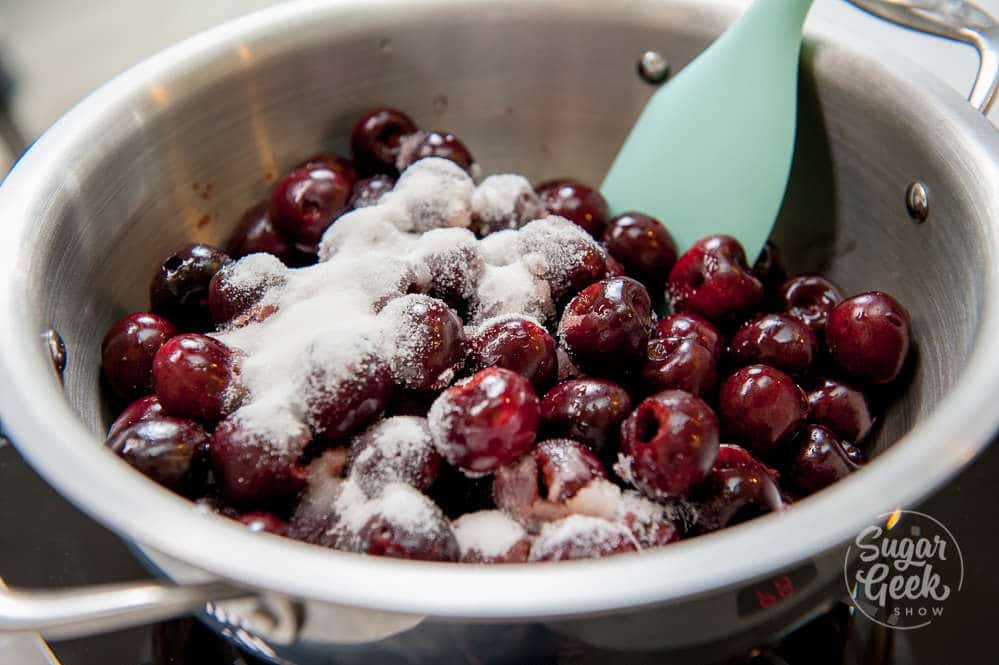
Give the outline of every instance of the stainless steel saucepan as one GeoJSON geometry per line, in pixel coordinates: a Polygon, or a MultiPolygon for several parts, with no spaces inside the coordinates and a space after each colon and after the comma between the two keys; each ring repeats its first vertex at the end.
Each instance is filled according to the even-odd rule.
{"type": "Polygon", "coordinates": [[[406,109],[423,126],[451,129],[469,143],[486,172],[521,171],[533,178],[570,174],[597,183],[652,89],[633,73],[638,54],[654,48],[679,69],[731,22],[739,7],[700,0],[513,1],[445,0],[333,0],[279,6],[199,35],[122,74],[78,105],[39,140],[0,187],[0,409],[8,435],[38,472],[75,504],[136,545],[153,569],[170,580],[67,592],[0,592],[0,630],[38,630],[52,639],[202,609],[228,635],[263,653],[307,663],[354,657],[376,662],[444,661],[453,653],[483,652],[499,658],[541,631],[553,631],[600,647],[631,650],[731,651],[745,647],[822,609],[843,593],[843,548],[877,513],[914,504],[947,481],[987,445],[999,421],[999,166],[999,135],[981,113],[994,95],[997,73],[994,22],[960,2],[856,2],[874,12],[977,45],[983,53],[982,76],[970,105],[920,69],[830,27],[809,32],[803,60],[799,134],[791,185],[775,235],[795,270],[824,270],[850,293],[877,287],[894,293],[911,310],[919,354],[910,387],[885,415],[870,466],[786,512],[658,550],[594,561],[487,567],[392,560],[333,551],[249,531],[234,522],[204,513],[130,469],[100,444],[107,419],[98,388],[100,339],[110,321],[144,307],[151,269],[166,252],[186,241],[221,242],[246,207],[263,197],[275,175],[326,140],[336,147],[359,112],[378,104],[406,109]],[[755,585],[791,570],[799,584],[793,597],[763,610],[739,602],[755,585]],[[49,355],[58,333],[68,353],[63,382],[49,355]]]}

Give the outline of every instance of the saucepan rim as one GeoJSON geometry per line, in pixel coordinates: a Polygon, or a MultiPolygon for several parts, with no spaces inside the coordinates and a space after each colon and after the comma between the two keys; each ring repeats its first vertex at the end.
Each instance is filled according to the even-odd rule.
{"type": "MultiPolygon", "coordinates": [[[[986,266],[987,292],[974,354],[954,388],[933,413],[866,468],[786,512],[658,550],[591,561],[501,566],[485,566],[412,562],[338,552],[249,531],[231,520],[201,513],[188,502],[134,472],[98,443],[65,399],[39,335],[46,325],[32,296],[28,261],[34,248],[47,240],[42,222],[54,199],[73,195],[65,166],[70,155],[81,154],[101,123],[127,112],[157,83],[164,84],[232,55],[239,46],[321,24],[346,10],[370,17],[408,11],[414,4],[401,0],[332,0],[325,2],[306,0],[264,10],[190,38],[114,78],[63,117],[25,155],[0,189],[0,406],[6,429],[23,456],[58,490],[93,517],[126,538],[202,570],[245,586],[345,605],[441,617],[492,619],[567,616],[661,603],[721,590],[830,550],[853,538],[873,515],[921,499],[964,467],[988,444],[999,420],[993,401],[999,390],[999,265],[986,266]]],[[[880,52],[866,58],[890,74],[897,85],[921,90],[922,112],[949,125],[985,181],[999,182],[999,141],[992,126],[945,85],[906,60],[880,52]]],[[[825,27],[808,31],[814,49],[845,49],[863,55],[865,47],[843,31],[825,27]]],[[[476,11],[486,0],[432,0],[418,4],[422,9],[476,11]]],[[[553,12],[553,2],[517,0],[515,9],[553,12]]],[[[559,0],[565,11],[619,12],[608,2],[597,9],[559,0]]],[[[983,206],[984,214],[999,220],[999,189],[983,206]]],[[[999,247],[998,221],[985,229],[991,245],[999,247]]],[[[729,4],[717,6],[724,17],[737,11],[729,4]]]]}

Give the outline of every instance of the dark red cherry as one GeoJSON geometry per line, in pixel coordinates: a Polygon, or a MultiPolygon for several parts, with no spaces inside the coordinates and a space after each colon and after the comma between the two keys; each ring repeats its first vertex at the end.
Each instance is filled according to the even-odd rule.
{"type": "Polygon", "coordinates": [[[440,390],[450,385],[457,376],[464,361],[466,342],[461,319],[442,301],[420,294],[411,294],[390,301],[382,310],[378,316],[388,324],[388,335],[391,341],[388,360],[395,382],[407,388],[420,391],[440,390]]]}
{"type": "Polygon", "coordinates": [[[652,324],[652,303],[647,291],[639,282],[627,277],[607,279],[591,285],[579,293],[565,308],[559,327],[559,337],[564,346],[587,366],[605,368],[625,368],[640,363],[645,353],[652,324]]]}
{"type": "Polygon", "coordinates": [[[695,314],[685,313],[679,313],[664,317],[658,321],[657,327],[658,337],[663,339],[674,338],[688,339],[697,342],[709,350],[716,359],[720,357],[725,347],[725,339],[714,325],[705,319],[695,314]]]}
{"type": "Polygon", "coordinates": [[[540,393],[553,385],[557,377],[556,343],[546,330],[532,321],[521,318],[505,318],[479,326],[469,340],[469,366],[473,372],[493,366],[509,369],[522,375],[531,381],[536,391],[540,393]]]}
{"type": "Polygon", "coordinates": [[[185,334],[174,337],[161,347],[154,357],[152,373],[155,391],[162,405],[164,413],[175,416],[211,422],[220,420],[225,413],[232,397],[229,391],[233,378],[232,359],[230,349],[214,338],[198,334],[185,334]]]}
{"type": "Polygon", "coordinates": [[[481,371],[442,393],[432,406],[428,418],[437,449],[449,463],[473,474],[488,473],[518,457],[528,450],[534,441],[538,429],[539,411],[538,400],[529,381],[520,375],[500,367],[492,367],[481,371]]]}
{"type": "Polygon", "coordinates": [[[288,524],[282,519],[271,513],[260,511],[256,511],[239,515],[235,518],[253,532],[264,532],[282,536],[286,535],[288,528],[288,524]]]}
{"type": "Polygon", "coordinates": [[[304,403],[307,421],[318,434],[329,440],[341,438],[362,430],[382,413],[391,398],[394,386],[391,370],[386,362],[369,350],[359,349],[353,358],[346,360],[342,358],[343,351],[338,340],[327,340],[324,345],[312,348],[306,361],[310,368],[307,375],[304,403]]]}
{"type": "Polygon", "coordinates": [[[584,229],[595,238],[600,238],[609,217],[608,203],[599,192],[577,181],[563,179],[550,181],[539,185],[536,190],[543,206],[552,214],[568,219],[584,229]]]}
{"type": "Polygon", "coordinates": [[[460,556],[458,545],[449,523],[439,508],[426,496],[403,484],[393,484],[388,487],[373,509],[374,513],[349,542],[349,546],[352,550],[377,556],[432,561],[457,561],[460,556]],[[421,520],[417,522],[395,512],[393,508],[400,505],[411,505],[410,512],[417,510],[421,520]]]}
{"type": "Polygon", "coordinates": [[[235,259],[255,253],[270,253],[289,266],[302,266],[315,262],[315,256],[304,253],[295,248],[293,244],[272,226],[269,216],[267,203],[260,203],[245,212],[238,226],[231,236],[226,246],[226,252],[235,259]]]}
{"type": "Polygon", "coordinates": [[[135,313],[119,319],[108,331],[102,343],[102,371],[107,382],[119,397],[131,398],[152,392],[152,370],[153,358],[161,346],[177,334],[176,328],[166,319],[151,313],[135,313]]]}
{"type": "Polygon", "coordinates": [[[207,330],[212,326],[208,303],[208,290],[210,281],[216,272],[231,261],[230,257],[217,248],[201,244],[192,244],[179,250],[164,260],[150,286],[150,300],[153,311],[169,320],[183,330],[207,330]]]}
{"type": "Polygon", "coordinates": [[[399,155],[400,147],[403,138],[417,131],[417,127],[407,115],[394,109],[380,108],[371,111],[360,117],[353,128],[350,139],[351,149],[355,165],[359,173],[364,176],[381,173],[392,175],[397,174],[396,161],[399,155]]]}
{"type": "Polygon", "coordinates": [[[787,374],[766,365],[752,365],[739,370],[729,377],[722,386],[719,398],[719,413],[724,430],[727,435],[739,441],[752,451],[763,457],[769,456],[794,433],[804,420],[807,413],[808,402],[804,393],[787,374]]]}
{"type": "Polygon", "coordinates": [[[619,553],[639,551],[638,545],[628,529],[621,525],[598,518],[579,515],[572,515],[544,526],[540,535],[533,544],[530,555],[530,561],[555,561],[599,558],[619,553]]]}
{"type": "Polygon", "coordinates": [[[355,438],[351,445],[349,455],[349,473],[369,496],[377,496],[389,483],[402,482],[412,486],[422,492],[427,491],[438,477],[442,460],[435,448],[426,418],[410,416],[395,416],[376,423],[355,438]]]}
{"type": "Polygon", "coordinates": [[[830,281],[820,275],[799,275],[787,281],[782,285],[778,294],[781,308],[789,314],[801,320],[811,327],[814,332],[819,333],[825,329],[829,312],[844,299],[841,291],[830,281]]]}
{"type": "Polygon", "coordinates": [[[668,390],[656,394],[641,402],[621,426],[621,440],[618,473],[650,498],[659,498],[684,496],[705,477],[715,460],[719,443],[719,428],[718,419],[713,411],[705,402],[691,394],[678,390],[668,390]]]}
{"type": "Polygon", "coordinates": [[[415,162],[428,157],[435,157],[450,160],[469,173],[473,172],[475,161],[467,147],[455,136],[449,133],[436,131],[417,131],[402,140],[396,164],[399,171],[403,171],[415,162]]]}
{"type": "Polygon", "coordinates": [[[667,297],[675,312],[693,312],[713,321],[721,321],[750,310],[760,302],[763,296],[763,286],[748,268],[744,251],[738,241],[730,236],[716,235],[702,239],[681,256],[672,269],[667,286],[667,297]]]}
{"type": "Polygon", "coordinates": [[[795,445],[799,448],[789,468],[789,478],[799,490],[809,494],[824,488],[848,475],[858,468],[858,464],[850,457],[843,443],[828,429],[819,425],[808,425],[803,427],[795,438],[795,445]]]}
{"type": "Polygon", "coordinates": [[[371,206],[377,204],[381,199],[384,194],[392,190],[395,184],[395,179],[388,175],[380,174],[359,180],[354,184],[349,202],[349,206],[354,209],[371,206]]]}
{"type": "Polygon", "coordinates": [[[820,385],[808,394],[809,408],[809,421],[827,427],[837,435],[850,442],[859,443],[863,441],[873,426],[873,418],[864,394],[852,386],[834,379],[825,379],[820,385]]]}
{"type": "Polygon", "coordinates": [[[801,320],[787,314],[763,314],[741,326],[730,341],[730,356],[737,365],[760,364],[772,366],[794,376],[801,376],[809,370],[819,351],[817,340],[811,328],[801,320]]]}
{"type": "Polygon", "coordinates": [[[547,437],[574,439],[587,445],[595,451],[599,451],[605,447],[615,447],[618,441],[620,424],[632,410],[632,402],[626,390],[617,384],[607,380],[595,378],[583,378],[563,381],[546,393],[541,401],[541,414],[542,430],[547,437]]]}
{"type": "Polygon", "coordinates": [[[140,472],[164,486],[175,491],[183,491],[190,484],[197,469],[197,461],[203,457],[207,439],[204,429],[196,423],[185,419],[161,416],[139,421],[117,433],[107,444],[112,450],[140,472]]]}
{"type": "Polygon", "coordinates": [[[677,520],[669,506],[652,501],[631,489],[622,493],[619,502],[615,521],[626,527],[632,534],[640,548],[660,547],[679,540],[680,536],[677,520]]]}
{"type": "Polygon", "coordinates": [[[835,362],[854,377],[876,384],[888,383],[896,379],[901,372],[909,353],[911,335],[909,314],[906,309],[890,296],[881,292],[868,292],[848,299],[839,304],[830,312],[826,328],[826,341],[830,354],[835,362]]]}
{"type": "Polygon", "coordinates": [[[557,302],[574,295],[586,287],[605,277],[607,268],[606,255],[601,247],[584,232],[567,220],[552,215],[543,219],[533,221],[522,227],[516,237],[516,247],[526,265],[549,285],[552,299],[557,302]]]}
{"type": "Polygon", "coordinates": [[[356,174],[351,160],[329,152],[322,152],[311,156],[302,161],[293,168],[297,169],[299,168],[322,167],[334,171],[344,172],[349,177],[351,181],[356,181],[356,174]]]}
{"type": "Polygon", "coordinates": [[[609,254],[624,265],[629,275],[639,280],[649,289],[658,293],[662,289],[677,258],[677,251],[675,243],[665,226],[658,219],[639,213],[632,212],[620,215],[610,220],[603,234],[603,243],[609,254]]]}
{"type": "Polygon", "coordinates": [[[239,506],[264,503],[291,497],[304,489],[308,471],[298,463],[312,438],[308,428],[301,424],[279,431],[265,423],[255,426],[248,422],[238,412],[220,422],[211,438],[210,457],[216,480],[224,497],[230,504],[239,506]]]}
{"type": "Polygon", "coordinates": [[[343,171],[334,171],[324,166],[312,166],[293,170],[278,181],[271,193],[269,205],[269,216],[275,228],[294,242],[297,249],[314,254],[325,231],[348,207],[348,201],[354,182],[350,173],[343,171]]]}
{"type": "Polygon", "coordinates": [[[112,439],[121,431],[140,421],[162,416],[162,405],[156,395],[147,395],[132,402],[119,414],[108,430],[107,439],[112,439]]]}
{"type": "Polygon", "coordinates": [[[215,274],[209,285],[208,302],[213,321],[220,326],[246,314],[257,305],[270,289],[279,288],[287,282],[287,270],[276,257],[260,256],[253,256],[225,266],[215,274]]]}
{"type": "Polygon", "coordinates": [[[489,510],[463,514],[451,524],[461,550],[461,562],[466,563],[527,563],[529,554],[531,541],[523,527],[502,511],[489,510]],[[483,541],[484,536],[489,539],[483,541]]]}
{"type": "Polygon", "coordinates": [[[660,338],[650,340],[647,347],[647,354],[642,373],[642,377],[647,387],[654,390],[679,389],[702,397],[717,385],[718,375],[716,359],[712,353],[698,342],[693,340],[673,337],[664,339],[660,338]]]}
{"type": "Polygon", "coordinates": [[[704,483],[699,487],[693,500],[695,508],[697,531],[710,532],[763,513],[780,510],[785,507],[777,481],[779,476],[776,471],[761,462],[746,450],[736,445],[723,444],[719,447],[717,459],[704,483]]]}

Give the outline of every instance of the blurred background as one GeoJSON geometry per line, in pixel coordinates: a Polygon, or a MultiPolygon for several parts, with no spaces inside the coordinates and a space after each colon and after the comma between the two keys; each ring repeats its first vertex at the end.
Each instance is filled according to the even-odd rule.
{"type": "MultiPolygon", "coordinates": [[[[165,3],[145,0],[0,0],[0,62],[11,80],[5,99],[11,119],[28,144],[85,95],[119,72],[179,40],[224,21],[276,3],[272,0],[174,0],[165,3]]],[[[854,32],[905,54],[948,81],[963,96],[970,90],[978,60],[972,48],[908,32],[881,23],[840,0],[816,0],[808,22],[826,21],[848,26],[854,32]]],[[[0,170],[5,173],[16,157],[6,144],[0,152],[0,170]]],[[[993,13],[999,13],[999,0],[978,0],[978,4],[993,13]]],[[[719,2],[742,2],[746,0],[703,0],[719,2]]],[[[9,135],[5,127],[0,126],[0,135],[9,135]]],[[[999,118],[999,110],[992,117],[999,118]]]]}

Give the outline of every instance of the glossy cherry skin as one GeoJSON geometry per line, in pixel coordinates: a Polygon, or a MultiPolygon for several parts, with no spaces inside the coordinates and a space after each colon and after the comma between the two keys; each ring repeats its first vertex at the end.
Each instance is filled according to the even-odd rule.
{"type": "Polygon", "coordinates": [[[539,407],[537,398],[529,380],[514,372],[496,366],[481,371],[442,393],[432,406],[428,417],[437,450],[451,464],[471,474],[481,474],[490,472],[524,454],[534,442],[539,422],[539,407]]]}
{"type": "Polygon", "coordinates": [[[689,313],[679,313],[667,316],[659,320],[657,326],[658,337],[663,339],[674,338],[688,339],[698,343],[708,349],[717,360],[725,349],[725,341],[723,336],[713,324],[698,315],[689,313]]]}
{"type": "Polygon", "coordinates": [[[442,460],[435,448],[426,418],[411,416],[396,416],[378,422],[353,439],[349,453],[349,474],[369,496],[377,496],[389,483],[400,482],[408,484],[422,492],[428,491],[439,475],[442,460]]]}
{"type": "Polygon", "coordinates": [[[350,140],[351,149],[355,165],[359,173],[364,176],[381,173],[392,175],[397,175],[396,161],[399,155],[400,147],[403,138],[417,131],[416,125],[407,115],[394,109],[380,108],[371,111],[360,117],[352,129],[350,140]]]}
{"type": "Polygon", "coordinates": [[[850,442],[859,443],[863,441],[872,428],[874,421],[866,398],[862,392],[847,384],[833,379],[825,379],[822,383],[808,394],[809,408],[809,421],[828,428],[838,436],[850,442]]]}
{"type": "Polygon", "coordinates": [[[852,376],[876,384],[884,384],[895,380],[901,372],[909,353],[911,334],[910,318],[906,309],[890,296],[881,292],[868,292],[848,299],[839,304],[830,312],[826,328],[826,343],[831,356],[835,362],[852,376]]]}
{"type": "Polygon", "coordinates": [[[253,253],[270,253],[289,266],[304,266],[315,262],[315,256],[302,252],[295,247],[293,243],[275,229],[270,220],[267,203],[261,203],[247,210],[226,245],[226,252],[232,257],[237,259],[253,253]]]}
{"type": "Polygon", "coordinates": [[[461,319],[442,301],[421,294],[413,294],[391,300],[382,310],[379,317],[391,322],[392,328],[388,334],[392,341],[392,348],[388,360],[395,381],[406,388],[419,391],[441,390],[453,382],[464,361],[466,341],[461,319]]]}
{"type": "Polygon", "coordinates": [[[298,462],[312,438],[307,428],[303,426],[293,431],[286,432],[280,441],[245,426],[237,414],[224,419],[216,428],[210,441],[210,458],[216,481],[224,497],[231,505],[240,506],[259,504],[291,497],[303,489],[307,479],[307,469],[298,462]]]}
{"type": "Polygon", "coordinates": [[[639,280],[649,289],[658,293],[662,289],[677,258],[677,250],[674,240],[664,225],[658,219],[639,213],[631,212],[617,216],[608,222],[603,234],[603,243],[609,254],[623,264],[629,275],[639,280]]]}
{"type": "Polygon", "coordinates": [[[201,244],[192,244],[181,249],[165,259],[159,268],[150,286],[150,300],[153,311],[172,322],[180,329],[197,331],[210,329],[211,323],[208,302],[209,283],[216,272],[231,261],[230,257],[217,248],[201,244]]]}
{"type": "Polygon", "coordinates": [[[239,515],[235,518],[253,532],[264,532],[276,535],[283,536],[287,534],[288,528],[288,524],[282,519],[271,513],[260,511],[255,511],[239,515]]]}
{"type": "Polygon", "coordinates": [[[849,455],[843,443],[828,429],[819,425],[804,426],[795,438],[795,443],[798,449],[789,469],[789,477],[796,487],[806,493],[811,493],[822,489],[843,478],[860,467],[849,455]]]}
{"type": "Polygon", "coordinates": [[[519,318],[506,318],[479,327],[469,339],[469,355],[468,364],[473,372],[493,366],[505,368],[518,373],[529,379],[537,392],[545,391],[555,383],[557,376],[556,342],[545,329],[530,320],[519,318]]]}
{"type": "Polygon", "coordinates": [[[392,397],[394,384],[391,370],[386,362],[372,353],[363,353],[344,371],[328,372],[321,363],[314,363],[306,381],[305,408],[308,422],[318,434],[330,441],[353,434],[363,429],[382,413],[392,397]]]}
{"type": "Polygon", "coordinates": [[[655,394],[642,402],[621,426],[621,442],[618,469],[623,478],[634,485],[651,499],[684,496],[705,477],[715,461],[719,444],[719,425],[717,416],[707,403],[691,394],[680,390],[667,390],[655,394]]]}
{"type": "Polygon", "coordinates": [[[707,237],[699,241],[678,259],[670,274],[667,286],[667,297],[675,312],[692,312],[713,321],[721,321],[749,311],[760,302],[764,294],[763,286],[748,268],[744,251],[738,241],[729,236],[718,235],[707,237]]]}
{"type": "Polygon", "coordinates": [[[107,445],[134,468],[160,484],[175,491],[184,491],[191,482],[196,471],[198,460],[204,456],[207,439],[204,429],[196,423],[185,419],[161,416],[139,421],[119,432],[107,441],[107,445]]]}
{"type": "Polygon", "coordinates": [[[696,529],[705,533],[716,530],[760,513],[782,510],[785,506],[778,483],[779,475],[775,470],[765,465],[746,450],[737,445],[721,444],[718,450],[717,459],[704,483],[699,487],[693,500],[697,517],[696,529]]]}
{"type": "Polygon", "coordinates": [[[786,441],[804,421],[808,405],[805,394],[788,375],[774,368],[763,365],[752,365],[736,371],[722,385],[719,398],[719,413],[725,433],[742,443],[753,452],[763,457],[771,455],[786,441]]]}
{"type": "Polygon", "coordinates": [[[269,216],[275,228],[293,242],[299,250],[314,254],[325,231],[348,207],[348,202],[354,182],[350,173],[343,171],[334,171],[324,166],[312,166],[293,170],[278,181],[271,193],[269,204],[269,216]]]}
{"type": "Polygon", "coordinates": [[[577,181],[563,179],[546,182],[537,187],[536,191],[543,206],[552,214],[566,218],[584,229],[595,238],[600,238],[609,217],[609,210],[607,202],[599,192],[577,181]]]}
{"type": "Polygon", "coordinates": [[[542,430],[545,436],[555,438],[566,438],[579,441],[597,452],[606,447],[615,447],[618,441],[620,425],[632,410],[632,401],[627,391],[616,383],[600,378],[580,378],[562,382],[546,393],[541,401],[541,416],[542,430]]]}
{"type": "Polygon", "coordinates": [[[806,274],[797,276],[786,281],[781,287],[778,294],[779,304],[786,313],[799,319],[811,327],[816,334],[824,330],[829,314],[843,299],[843,294],[834,284],[822,276],[806,274]]]}
{"type": "Polygon", "coordinates": [[[225,413],[230,397],[227,393],[233,380],[232,359],[230,349],[214,338],[198,334],[185,334],[174,337],[161,347],[155,356],[152,369],[155,391],[162,405],[165,414],[209,422],[219,421],[225,413]]]}
{"type": "Polygon", "coordinates": [[[742,325],[732,337],[730,343],[730,357],[738,365],[763,364],[777,368],[793,376],[801,376],[809,370],[819,351],[818,342],[811,328],[801,320],[786,314],[763,314],[742,325]]]}
{"type": "Polygon", "coordinates": [[[593,367],[628,367],[640,362],[644,356],[652,323],[652,303],[647,291],[638,281],[625,277],[607,279],[585,288],[565,308],[559,327],[559,337],[563,345],[586,365],[593,367]]]}
{"type": "Polygon", "coordinates": [[[455,163],[467,172],[472,173],[475,161],[467,147],[455,136],[449,133],[436,131],[419,131],[403,139],[396,165],[399,171],[403,171],[415,162],[428,157],[435,157],[449,160],[455,163]]]}
{"type": "Polygon", "coordinates": [[[152,370],[153,358],[162,345],[177,334],[176,328],[164,318],[150,313],[136,313],[124,317],[113,324],[105,336],[102,345],[102,368],[103,374],[109,385],[120,398],[132,398],[152,392],[152,370]]]}
{"type": "Polygon", "coordinates": [[[604,258],[606,267],[605,276],[608,277],[622,277],[627,276],[627,270],[623,264],[608,253],[604,258]]]}
{"type": "Polygon", "coordinates": [[[363,179],[357,180],[352,189],[349,205],[353,209],[371,206],[377,204],[384,194],[392,190],[395,184],[395,179],[388,175],[383,174],[379,174],[363,179]]]}
{"type": "Polygon", "coordinates": [[[132,402],[119,414],[110,427],[107,434],[107,439],[112,439],[121,431],[140,421],[162,416],[162,406],[157,395],[147,395],[132,402]]]}
{"type": "Polygon", "coordinates": [[[646,359],[642,371],[642,377],[647,387],[652,390],[678,389],[700,396],[709,393],[718,383],[718,375],[716,359],[709,350],[695,340],[672,337],[664,339],[660,338],[654,339],[648,343],[646,359]]]}

